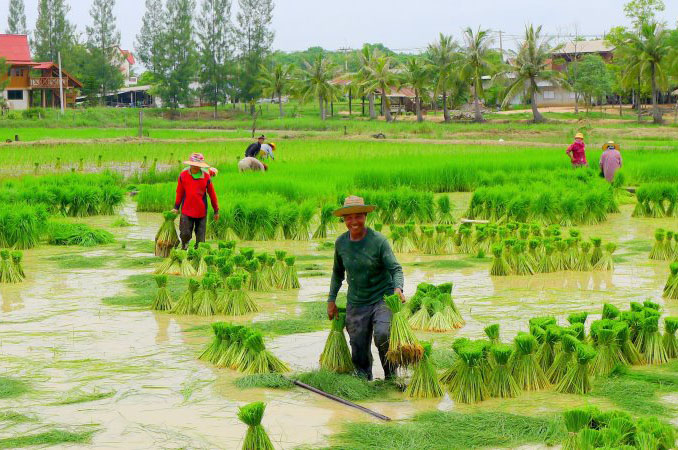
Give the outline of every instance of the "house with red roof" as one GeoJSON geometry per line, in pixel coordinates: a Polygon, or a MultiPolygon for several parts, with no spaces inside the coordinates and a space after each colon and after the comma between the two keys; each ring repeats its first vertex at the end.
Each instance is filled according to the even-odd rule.
{"type": "Polygon", "coordinates": [[[128,86],[136,83],[135,77],[131,77],[132,67],[135,63],[134,57],[131,51],[122,49],[119,46],[118,49],[120,56],[120,63],[119,68],[124,77],[125,85],[128,86]]]}
{"type": "MultiPolygon", "coordinates": [[[[0,73],[0,82],[8,81],[7,85],[0,94],[5,98],[9,109],[24,110],[37,103],[43,107],[60,107],[60,97],[59,70],[58,65],[52,62],[34,62],[31,57],[27,35],[0,34],[0,59],[4,59],[7,69],[7,73],[0,73]]],[[[81,88],[83,84],[62,69],[61,74],[61,84],[63,88],[65,106],[75,106],[76,90],[81,88]]]]}

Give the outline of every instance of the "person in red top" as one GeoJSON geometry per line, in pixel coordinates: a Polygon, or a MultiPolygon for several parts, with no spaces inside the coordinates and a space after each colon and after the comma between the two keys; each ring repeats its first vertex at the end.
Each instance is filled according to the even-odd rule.
{"type": "Polygon", "coordinates": [[[568,147],[566,152],[571,160],[572,166],[576,168],[581,167],[587,167],[588,165],[585,154],[585,150],[584,137],[582,133],[577,133],[575,136],[575,142],[568,147]]]}
{"type": "Polygon", "coordinates": [[[194,231],[196,239],[195,248],[201,242],[205,241],[207,218],[207,196],[209,195],[211,205],[214,211],[214,221],[219,220],[219,211],[217,198],[211,178],[216,175],[216,171],[209,170],[209,165],[205,163],[203,155],[199,153],[193,153],[188,161],[183,162],[189,166],[179,174],[175,203],[173,211],[176,215],[181,208],[180,227],[179,225],[182,249],[186,249],[194,231]]]}

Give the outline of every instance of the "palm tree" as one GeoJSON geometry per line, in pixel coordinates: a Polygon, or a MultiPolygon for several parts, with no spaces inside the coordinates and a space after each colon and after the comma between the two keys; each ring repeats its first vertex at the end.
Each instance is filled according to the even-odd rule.
{"type": "Polygon", "coordinates": [[[452,89],[458,74],[455,67],[458,62],[458,56],[457,54],[458,46],[451,37],[440,33],[438,42],[429,45],[427,50],[429,59],[429,65],[435,76],[434,90],[436,95],[442,94],[443,112],[445,122],[450,122],[450,117],[448,107],[448,92],[452,89]]]}
{"type": "Polygon", "coordinates": [[[300,98],[305,101],[311,98],[317,98],[320,110],[321,119],[325,121],[326,115],[325,103],[337,99],[340,87],[332,83],[332,81],[337,71],[336,66],[329,61],[323,54],[318,54],[312,64],[304,60],[304,69],[300,71],[299,75],[296,82],[297,86],[296,91],[300,98]]]}
{"type": "Polygon", "coordinates": [[[388,100],[388,93],[393,89],[397,89],[400,81],[398,74],[395,71],[394,63],[391,57],[383,55],[372,59],[370,64],[365,68],[365,77],[361,84],[363,92],[371,92],[380,91],[381,98],[385,119],[388,122],[393,121],[388,100]]]}
{"type": "MultiPolygon", "coordinates": [[[[357,73],[353,74],[353,78],[359,86],[365,86],[369,79],[370,68],[375,60],[379,57],[379,52],[375,49],[371,49],[369,45],[365,44],[358,54],[359,63],[360,67],[357,73]]],[[[370,119],[376,119],[376,114],[374,98],[374,91],[369,91],[362,88],[360,88],[360,93],[363,97],[367,95],[369,103],[369,109],[370,119]]]]}
{"type": "Polygon", "coordinates": [[[630,62],[624,72],[624,78],[627,82],[644,77],[649,77],[652,90],[653,122],[660,125],[663,121],[662,114],[658,107],[657,100],[659,88],[667,85],[667,75],[661,64],[672,54],[672,48],[669,41],[669,33],[660,25],[656,23],[646,23],[641,26],[639,34],[630,34],[623,46],[623,53],[627,55],[630,62]]]}
{"type": "Polygon", "coordinates": [[[488,30],[479,30],[475,34],[469,26],[464,33],[465,46],[463,49],[463,64],[461,70],[464,75],[470,82],[473,88],[473,92],[475,111],[475,121],[480,122],[484,121],[480,106],[479,98],[484,96],[482,81],[482,76],[490,72],[492,69],[489,59],[491,47],[494,41],[488,30]]]}
{"type": "Polygon", "coordinates": [[[263,94],[272,98],[275,97],[278,99],[279,107],[279,114],[281,118],[284,116],[282,101],[282,96],[290,89],[292,66],[278,63],[270,70],[263,65],[261,67],[259,81],[262,87],[263,94]]]}
{"type": "Polygon", "coordinates": [[[402,84],[409,86],[414,89],[415,95],[415,108],[418,122],[422,122],[423,120],[421,105],[421,97],[425,92],[428,87],[430,79],[430,74],[422,60],[416,57],[411,57],[405,62],[403,75],[402,84]]]}
{"type": "Polygon", "coordinates": [[[537,108],[536,95],[539,91],[538,80],[549,81],[557,86],[566,86],[565,77],[563,73],[548,69],[549,61],[556,48],[550,46],[550,39],[541,35],[542,26],[535,28],[531,25],[526,26],[524,41],[520,43],[518,51],[510,51],[510,71],[515,77],[509,84],[502,106],[506,106],[512,98],[526,89],[530,99],[534,122],[538,123],[546,121],[537,108]]]}

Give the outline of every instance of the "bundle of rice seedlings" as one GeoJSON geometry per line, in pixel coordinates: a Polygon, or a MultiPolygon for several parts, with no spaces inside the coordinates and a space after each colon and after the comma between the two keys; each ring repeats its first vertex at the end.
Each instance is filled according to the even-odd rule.
{"type": "Polygon", "coordinates": [[[285,264],[284,260],[287,255],[287,252],[283,250],[275,250],[275,262],[272,269],[276,282],[275,284],[278,288],[280,284],[285,271],[285,264]]]}
{"type": "Polygon", "coordinates": [[[613,253],[617,250],[617,245],[611,242],[605,243],[605,250],[602,256],[598,261],[593,267],[594,270],[610,271],[614,270],[613,253]]]}
{"type": "Polygon", "coordinates": [[[588,312],[580,312],[578,313],[573,313],[568,316],[568,321],[571,325],[577,323],[579,323],[583,325],[585,324],[588,317],[588,312]]]}
{"type": "Polygon", "coordinates": [[[168,275],[155,275],[154,278],[157,285],[158,289],[151,305],[152,310],[164,311],[168,311],[172,309],[172,300],[169,292],[167,288],[168,275]]]}
{"type": "Polygon", "coordinates": [[[178,215],[170,211],[163,213],[164,220],[155,237],[155,256],[159,256],[165,258],[167,257],[172,249],[178,246],[180,242],[178,234],[176,229],[175,222],[177,216],[178,215]]]}
{"type": "Polygon", "coordinates": [[[245,276],[247,275],[247,271],[245,270],[245,266],[247,262],[247,259],[245,255],[241,254],[238,254],[233,256],[232,260],[234,264],[235,268],[234,273],[238,275],[245,276]]]}
{"type": "Polygon", "coordinates": [[[300,285],[297,274],[297,270],[295,264],[296,256],[286,256],[285,259],[285,270],[278,286],[279,289],[299,289],[300,285]]]}
{"type": "Polygon", "coordinates": [[[630,328],[626,322],[622,321],[618,321],[613,325],[613,329],[616,335],[617,346],[623,357],[623,359],[626,364],[637,365],[644,364],[644,358],[631,339],[630,328]]]}
{"type": "Polygon", "coordinates": [[[503,246],[500,244],[493,244],[492,249],[493,258],[492,265],[490,271],[490,275],[495,276],[505,276],[510,275],[511,270],[503,255],[503,246]]]}
{"type": "Polygon", "coordinates": [[[422,342],[423,352],[421,360],[414,365],[412,376],[406,390],[406,394],[412,398],[435,398],[443,396],[443,391],[439,382],[434,365],[431,360],[432,347],[429,342],[422,342]]]}
{"type": "Polygon", "coordinates": [[[470,227],[466,226],[459,227],[458,233],[460,234],[460,243],[458,249],[459,253],[465,254],[469,254],[473,252],[471,233],[472,231],[470,227]]]}
{"type": "MultiPolygon", "coordinates": [[[[428,329],[430,317],[429,310],[430,298],[426,297],[422,299],[415,296],[410,301],[411,305],[408,305],[412,308],[417,307],[408,319],[408,323],[413,330],[424,330],[428,329]]],[[[412,309],[410,309],[411,313],[412,309]]]]}
{"type": "Polygon", "coordinates": [[[534,238],[528,241],[528,259],[530,264],[533,268],[536,273],[537,267],[539,262],[541,258],[539,251],[541,244],[541,240],[534,238]]]}
{"type": "Polygon", "coordinates": [[[321,207],[319,215],[319,223],[317,228],[313,235],[313,239],[325,239],[328,234],[328,228],[331,228],[333,222],[335,217],[332,212],[336,209],[333,205],[326,204],[321,207]]]}
{"type": "Polygon", "coordinates": [[[229,325],[224,322],[214,322],[210,325],[215,336],[211,342],[200,355],[198,359],[210,362],[215,364],[222,357],[224,352],[228,349],[230,336],[226,333],[226,329],[229,325]]]}
{"type": "Polygon", "coordinates": [[[642,446],[638,439],[636,439],[639,448],[650,448],[669,449],[675,447],[676,434],[673,425],[661,422],[656,417],[652,416],[653,417],[641,417],[638,421],[636,425],[637,434],[646,433],[654,437],[657,442],[657,447],[642,446]]]}
{"type": "Polygon", "coordinates": [[[555,387],[556,391],[562,393],[570,393],[583,395],[591,391],[591,386],[588,364],[596,357],[596,351],[591,346],[584,344],[578,343],[573,364],[570,364],[565,375],[555,387]]]}
{"type": "Polygon", "coordinates": [[[521,240],[515,243],[515,245],[513,248],[514,252],[513,271],[516,275],[534,275],[534,269],[526,253],[525,254],[526,246],[525,241],[521,240]]]}
{"type": "Polygon", "coordinates": [[[489,340],[492,345],[500,344],[500,328],[499,324],[493,324],[484,328],[484,331],[489,340]]]}
{"type": "Polygon", "coordinates": [[[585,408],[578,408],[566,411],[563,414],[568,435],[562,446],[562,450],[580,450],[578,439],[578,433],[584,429],[587,428],[592,419],[590,410],[585,408]]]}
{"type": "Polygon", "coordinates": [[[266,286],[260,269],[260,264],[258,259],[253,259],[246,262],[245,268],[248,273],[247,285],[248,283],[247,289],[253,292],[261,292],[266,290],[266,286]]]}
{"type": "Polygon", "coordinates": [[[619,309],[615,306],[611,304],[607,303],[606,302],[603,306],[602,317],[604,319],[615,319],[619,317],[620,313],[619,309]]]}
{"type": "Polygon", "coordinates": [[[233,275],[227,279],[228,291],[226,297],[226,301],[224,305],[222,305],[224,315],[237,316],[259,311],[257,304],[252,299],[247,292],[242,289],[244,281],[243,276],[233,275]]]}
{"type": "Polygon", "coordinates": [[[668,357],[662,342],[662,338],[659,332],[659,325],[658,327],[659,316],[652,315],[642,320],[640,335],[642,335],[640,342],[639,350],[643,353],[644,358],[647,364],[662,364],[668,362],[668,357]]]}
{"type": "Polygon", "coordinates": [[[554,242],[556,251],[555,251],[553,259],[553,266],[555,272],[559,271],[563,271],[568,269],[567,260],[567,248],[568,246],[566,242],[562,240],[558,240],[554,242]]]}
{"type": "Polygon", "coordinates": [[[275,256],[271,255],[267,255],[266,259],[265,264],[262,269],[262,276],[264,279],[266,284],[271,288],[276,287],[277,281],[273,268],[276,261],[275,256]]]}
{"type": "Polygon", "coordinates": [[[570,230],[571,237],[564,239],[567,245],[566,262],[566,268],[569,270],[577,270],[580,260],[581,256],[580,251],[580,241],[579,232],[576,230],[570,230]]]}
{"type": "Polygon", "coordinates": [[[223,330],[224,335],[222,340],[223,346],[220,357],[215,362],[216,367],[226,367],[234,370],[238,370],[238,359],[245,349],[245,342],[252,332],[249,328],[241,325],[232,325],[227,327],[223,330]]]}
{"type": "Polygon", "coordinates": [[[195,256],[194,267],[196,276],[200,277],[204,276],[207,272],[208,267],[205,259],[207,255],[206,249],[202,248],[198,248],[195,253],[196,257],[195,256]]]}
{"type": "Polygon", "coordinates": [[[655,241],[653,246],[650,252],[649,258],[653,260],[667,260],[668,258],[665,252],[665,247],[664,243],[666,231],[660,228],[655,231],[655,241]]]}
{"type": "Polygon", "coordinates": [[[343,331],[345,326],[346,314],[343,308],[331,322],[331,328],[319,360],[321,369],[339,373],[351,373],[354,369],[351,357],[351,353],[343,331]]]}
{"type": "Polygon", "coordinates": [[[529,391],[536,390],[540,390],[545,388],[550,384],[537,360],[537,352],[538,342],[536,338],[530,334],[524,333],[520,333],[514,338],[515,349],[510,364],[511,372],[521,389],[529,391]]]}
{"type": "Polygon", "coordinates": [[[460,365],[464,364],[462,360],[460,359],[459,354],[460,349],[471,342],[469,338],[458,338],[453,342],[452,347],[456,357],[452,365],[443,372],[439,379],[441,384],[449,386],[452,383],[456,376],[460,365]]]}
{"type": "Polygon", "coordinates": [[[216,314],[217,310],[217,299],[216,288],[219,282],[217,275],[212,273],[207,273],[202,279],[200,288],[194,295],[194,313],[201,316],[210,316],[216,314]]]}
{"type": "Polygon", "coordinates": [[[449,384],[449,389],[455,401],[465,403],[476,403],[484,400],[489,397],[489,389],[484,379],[485,369],[485,353],[484,344],[477,342],[471,342],[458,348],[459,362],[456,374],[449,384]]]}
{"type": "Polygon", "coordinates": [[[15,270],[11,259],[11,255],[10,251],[6,249],[2,249],[0,252],[0,283],[17,283],[23,280],[21,277],[15,270]]]}
{"type": "Polygon", "coordinates": [[[296,229],[294,236],[295,239],[300,240],[309,240],[312,234],[311,227],[316,208],[313,202],[309,201],[303,203],[299,208],[299,214],[297,218],[296,229]]]}
{"type": "Polygon", "coordinates": [[[580,341],[585,344],[588,340],[588,339],[586,335],[586,330],[584,324],[580,323],[573,323],[569,328],[570,332],[580,341]]]}
{"type": "Polygon", "coordinates": [[[423,349],[416,338],[406,319],[406,312],[401,301],[399,296],[394,295],[384,297],[385,303],[393,313],[391,322],[389,348],[387,352],[387,358],[392,364],[405,367],[414,364],[420,360],[423,354],[423,349]]]}
{"type": "Polygon", "coordinates": [[[171,310],[171,313],[184,315],[188,314],[192,314],[195,310],[194,296],[200,287],[200,282],[194,279],[188,279],[188,287],[186,291],[181,295],[176,303],[171,310]]]}
{"type": "Polygon", "coordinates": [[[449,322],[453,328],[461,328],[466,323],[462,316],[453,299],[451,294],[453,287],[453,283],[443,283],[437,286],[438,294],[437,298],[443,305],[443,312],[449,322]]]}
{"type": "Polygon", "coordinates": [[[23,254],[20,250],[16,250],[11,252],[11,259],[14,271],[19,277],[21,282],[25,278],[25,274],[22,262],[23,258],[23,254]]]}
{"type": "Polygon", "coordinates": [[[616,334],[614,330],[606,328],[597,329],[596,336],[596,356],[591,362],[589,366],[590,373],[597,376],[608,376],[618,364],[623,364],[624,362],[617,344],[616,334]]]}
{"type": "Polygon", "coordinates": [[[676,337],[676,332],[678,329],[678,317],[665,317],[665,330],[663,338],[663,344],[667,357],[671,359],[678,358],[678,340],[676,337]]]}
{"type": "Polygon", "coordinates": [[[274,450],[274,447],[264,428],[261,424],[266,405],[262,402],[254,402],[239,408],[238,418],[248,426],[247,432],[243,443],[242,450],[274,450]]]}
{"type": "Polygon", "coordinates": [[[186,277],[191,277],[196,276],[196,271],[192,264],[189,260],[186,251],[182,250],[177,250],[175,254],[179,267],[179,272],[181,276],[186,277]]]}
{"type": "Polygon", "coordinates": [[[171,249],[168,257],[163,260],[154,271],[154,274],[163,274],[172,273],[178,275],[180,271],[180,264],[179,260],[177,256],[177,249],[171,249]]]}
{"type": "Polygon", "coordinates": [[[536,267],[536,273],[551,273],[556,271],[556,266],[554,262],[554,244],[548,242],[544,244],[544,250],[538,260],[536,267]]]}
{"type": "Polygon", "coordinates": [[[257,332],[252,332],[245,342],[245,349],[249,354],[248,359],[248,363],[246,367],[239,367],[239,370],[247,374],[276,373],[282,373],[290,371],[288,365],[282,361],[265,348],[265,346],[262,335],[257,332]]]}
{"type": "Polygon", "coordinates": [[[590,240],[593,246],[593,249],[591,255],[590,262],[591,266],[595,266],[599,262],[603,255],[602,248],[602,239],[598,237],[591,237],[590,240]]]}
{"type": "MultiPolygon", "coordinates": [[[[75,245],[87,247],[111,243],[114,242],[114,237],[109,231],[93,228],[83,223],[71,223],[51,222],[48,227],[47,232],[47,242],[51,245],[75,245]]],[[[21,245],[17,242],[16,248],[30,248],[27,244],[21,245]]]]}
{"type": "Polygon", "coordinates": [[[572,363],[579,340],[575,337],[566,333],[562,333],[561,340],[560,351],[557,353],[551,366],[546,373],[546,376],[553,385],[557,385],[564,377],[567,372],[569,365],[572,363]]]}
{"type": "Polygon", "coordinates": [[[591,242],[583,241],[580,246],[580,252],[579,259],[576,265],[574,270],[581,271],[591,271],[591,262],[590,251],[592,246],[591,242]]]}
{"type": "Polygon", "coordinates": [[[663,290],[663,298],[674,299],[678,299],[678,262],[675,262],[670,265],[670,274],[668,279],[663,290]]]}
{"type": "Polygon", "coordinates": [[[508,366],[509,361],[513,353],[513,349],[510,345],[500,344],[496,344],[491,347],[491,354],[494,365],[488,381],[490,394],[492,397],[505,398],[512,398],[518,396],[522,390],[513,376],[508,366]]]}
{"type": "Polygon", "coordinates": [[[544,339],[539,348],[537,354],[537,358],[542,369],[546,373],[552,366],[556,356],[556,346],[561,341],[562,331],[560,327],[556,325],[550,325],[545,328],[545,331],[544,339]]]}
{"type": "Polygon", "coordinates": [[[448,317],[444,312],[444,307],[442,303],[438,300],[431,301],[431,308],[432,314],[428,323],[426,330],[434,332],[443,332],[448,331],[454,329],[454,328],[448,317]]]}
{"type": "Polygon", "coordinates": [[[442,195],[437,199],[438,219],[438,224],[449,225],[454,224],[455,222],[452,212],[453,206],[448,196],[446,195],[442,195]]]}
{"type": "Polygon", "coordinates": [[[672,243],[674,236],[674,232],[672,231],[668,231],[667,229],[664,244],[664,253],[666,257],[667,260],[671,260],[673,257],[674,253],[674,249],[672,243]]]}

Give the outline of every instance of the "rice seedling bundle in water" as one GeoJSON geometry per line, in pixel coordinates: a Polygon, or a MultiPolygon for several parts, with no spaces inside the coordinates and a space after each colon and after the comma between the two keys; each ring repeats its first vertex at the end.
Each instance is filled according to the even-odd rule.
{"type": "Polygon", "coordinates": [[[276,281],[275,285],[280,289],[280,284],[281,286],[283,276],[285,272],[285,264],[284,260],[287,255],[287,252],[283,250],[275,250],[275,262],[272,268],[276,281]]]}
{"type": "Polygon", "coordinates": [[[566,411],[563,414],[566,428],[568,433],[568,435],[562,446],[562,450],[580,450],[578,439],[578,433],[589,426],[592,419],[590,410],[585,408],[579,408],[566,411]]]}
{"type": "Polygon", "coordinates": [[[494,244],[492,247],[492,252],[493,256],[492,265],[490,271],[490,275],[495,276],[505,276],[510,275],[511,269],[505,259],[503,255],[503,246],[500,244],[494,244]]]}
{"type": "Polygon", "coordinates": [[[592,245],[590,242],[585,241],[580,244],[580,253],[578,262],[576,265],[576,270],[581,271],[590,271],[592,266],[591,265],[591,259],[590,252],[592,245]]]}
{"type": "Polygon", "coordinates": [[[644,364],[645,362],[643,355],[639,351],[631,339],[629,325],[625,322],[620,320],[614,324],[613,329],[616,335],[617,346],[623,358],[624,364],[637,365],[644,364]]]}
{"type": "Polygon", "coordinates": [[[454,360],[452,365],[444,371],[439,378],[441,384],[449,386],[453,381],[457,375],[459,366],[463,363],[459,356],[459,352],[461,348],[471,342],[469,338],[458,338],[452,343],[452,348],[456,356],[454,360]]]}
{"type": "Polygon", "coordinates": [[[107,244],[114,242],[114,238],[112,234],[107,231],[93,228],[84,224],[79,224],[55,222],[51,222],[47,228],[47,242],[51,245],[76,245],[86,247],[107,244]]]}
{"type": "Polygon", "coordinates": [[[345,311],[341,310],[331,322],[331,328],[322,353],[319,360],[321,369],[331,371],[337,373],[351,373],[354,369],[351,357],[351,353],[343,330],[345,326],[346,315],[345,311]]]}
{"type": "Polygon", "coordinates": [[[585,324],[588,317],[588,312],[581,312],[577,313],[573,313],[568,316],[568,321],[570,324],[579,323],[583,325],[585,324]]]}
{"type": "Polygon", "coordinates": [[[430,319],[429,306],[432,301],[430,297],[418,298],[413,297],[410,301],[413,304],[409,305],[413,308],[417,308],[413,311],[410,309],[411,314],[408,319],[408,322],[411,328],[415,330],[424,330],[428,329],[430,319]]]}
{"type": "Polygon", "coordinates": [[[524,240],[519,240],[513,248],[514,252],[514,261],[513,272],[517,275],[534,275],[534,269],[526,253],[526,244],[524,240]]]}
{"type": "Polygon", "coordinates": [[[536,267],[536,272],[541,273],[551,273],[556,271],[557,269],[556,265],[554,261],[554,254],[555,248],[553,243],[547,242],[544,245],[544,250],[538,260],[536,267]]]}
{"type": "Polygon", "coordinates": [[[194,297],[196,293],[200,287],[200,282],[194,279],[188,279],[188,287],[186,291],[180,296],[176,304],[172,307],[171,313],[185,315],[194,313],[195,309],[194,297]]]}
{"type": "Polygon", "coordinates": [[[556,391],[563,393],[570,393],[583,395],[591,391],[591,384],[589,374],[589,364],[596,356],[596,352],[594,348],[585,344],[579,343],[576,350],[574,361],[569,367],[565,375],[555,387],[556,391]]]}
{"type": "Polygon", "coordinates": [[[167,275],[155,275],[154,278],[158,288],[155,296],[153,301],[151,305],[151,310],[166,311],[170,311],[172,308],[172,300],[169,292],[167,288],[167,283],[168,279],[167,275]]]}
{"type": "Polygon", "coordinates": [[[663,339],[663,343],[664,347],[667,357],[671,359],[678,358],[678,339],[676,336],[676,332],[678,329],[678,317],[665,317],[665,329],[663,339]]]}
{"type": "Polygon", "coordinates": [[[435,368],[431,360],[432,347],[429,342],[422,342],[423,352],[421,360],[414,365],[412,376],[406,390],[406,394],[412,398],[435,398],[443,396],[443,391],[439,382],[435,368]]]}
{"type": "Polygon", "coordinates": [[[206,275],[208,267],[205,258],[207,256],[207,252],[205,248],[197,248],[195,255],[196,255],[194,265],[196,276],[200,277],[206,275]]]}
{"type": "Polygon", "coordinates": [[[243,315],[254,312],[258,312],[259,308],[246,291],[242,290],[243,282],[243,277],[236,275],[227,278],[227,283],[229,290],[227,294],[227,299],[223,312],[226,315],[236,316],[243,315]]]}
{"type": "Polygon", "coordinates": [[[642,342],[642,350],[645,361],[649,364],[662,364],[668,361],[667,353],[662,342],[662,338],[660,334],[658,325],[659,317],[653,315],[644,319],[641,326],[642,342]]]}
{"type": "Polygon", "coordinates": [[[609,303],[605,303],[603,306],[602,318],[605,319],[616,319],[620,314],[620,310],[615,306],[609,303]]]}
{"type": "Polygon", "coordinates": [[[203,278],[201,282],[201,286],[194,296],[195,314],[202,316],[210,316],[217,313],[217,298],[216,288],[220,281],[219,280],[217,275],[212,273],[207,273],[203,278]]]}
{"type": "Polygon", "coordinates": [[[247,432],[243,443],[242,450],[274,450],[274,447],[264,428],[261,424],[266,405],[262,402],[254,402],[239,408],[238,414],[238,418],[248,426],[247,432]]]}
{"type": "Polygon", "coordinates": [[[670,274],[666,284],[663,290],[663,297],[669,299],[678,299],[678,262],[673,262],[670,266],[670,274]]]}
{"type": "Polygon", "coordinates": [[[486,361],[485,344],[480,342],[471,342],[460,346],[457,351],[460,360],[455,376],[450,382],[448,386],[454,400],[463,403],[476,403],[484,400],[489,397],[489,390],[484,378],[486,361]]]}
{"type": "Polygon", "coordinates": [[[267,290],[267,286],[264,280],[259,261],[256,259],[252,259],[254,260],[247,261],[245,267],[248,273],[248,290],[255,292],[261,292],[267,290]]]}
{"type": "Polygon", "coordinates": [[[577,338],[564,332],[561,337],[561,344],[552,364],[550,368],[547,370],[546,375],[551,384],[556,385],[564,378],[570,365],[572,364],[577,346],[580,342],[577,338]]]}
{"type": "Polygon", "coordinates": [[[298,279],[297,270],[295,264],[296,258],[295,256],[285,256],[285,267],[284,272],[279,285],[279,289],[300,289],[300,284],[298,279]]]}
{"type": "Polygon", "coordinates": [[[25,274],[22,263],[23,259],[23,252],[16,250],[11,252],[11,259],[14,270],[19,276],[21,282],[25,278],[25,274]]]}
{"type": "Polygon", "coordinates": [[[183,250],[176,250],[176,257],[178,261],[179,267],[179,272],[181,276],[186,277],[192,277],[197,275],[196,271],[191,262],[189,261],[187,252],[183,250]]]}
{"type": "Polygon", "coordinates": [[[169,273],[178,275],[180,272],[180,262],[178,258],[176,249],[171,249],[168,256],[161,262],[155,270],[154,273],[160,275],[169,273]]]}
{"type": "Polygon", "coordinates": [[[313,235],[313,239],[325,239],[328,234],[328,229],[332,227],[334,219],[333,211],[336,209],[333,205],[328,205],[326,204],[321,207],[319,215],[319,223],[317,228],[313,235]]]}
{"type": "Polygon", "coordinates": [[[177,214],[170,211],[163,213],[164,220],[155,237],[155,255],[165,258],[169,255],[170,251],[179,245],[180,241],[178,235],[175,224],[177,214]]]}
{"type": "Polygon", "coordinates": [[[493,324],[484,328],[484,331],[489,340],[492,345],[500,344],[500,324],[493,324]]]}
{"type": "Polygon", "coordinates": [[[665,230],[660,228],[655,231],[655,240],[652,248],[650,252],[649,258],[653,260],[665,260],[669,259],[669,255],[666,254],[666,248],[664,242],[666,233],[665,230]]]}
{"type": "Polygon", "coordinates": [[[453,207],[448,196],[446,195],[441,195],[437,200],[438,223],[445,225],[449,225],[454,224],[455,221],[452,213],[453,207]]]}
{"type": "Polygon", "coordinates": [[[545,388],[550,384],[538,361],[537,356],[538,340],[533,336],[526,333],[519,333],[514,340],[514,352],[510,364],[511,372],[521,389],[529,391],[534,390],[540,390],[545,388]]]}
{"type": "Polygon", "coordinates": [[[224,328],[224,338],[222,341],[222,347],[219,358],[215,360],[215,365],[218,367],[226,367],[234,370],[238,370],[238,358],[244,350],[244,343],[251,333],[250,329],[241,325],[232,325],[224,328]]]}
{"type": "Polygon", "coordinates": [[[509,361],[514,350],[510,345],[502,344],[494,344],[490,349],[493,363],[493,367],[488,382],[491,397],[506,398],[512,398],[518,396],[522,390],[513,376],[508,366],[509,361]]]}
{"type": "Polygon", "coordinates": [[[222,357],[229,344],[228,340],[230,337],[227,332],[228,323],[223,322],[214,322],[210,325],[215,336],[211,342],[199,356],[198,359],[210,362],[214,364],[222,357]]]}
{"type": "Polygon", "coordinates": [[[387,358],[394,365],[406,367],[414,364],[420,360],[423,354],[423,349],[416,338],[406,318],[406,311],[398,295],[391,295],[384,298],[385,303],[393,313],[391,322],[390,333],[389,348],[387,352],[387,358]]]}
{"type": "Polygon", "coordinates": [[[431,309],[433,313],[430,318],[429,323],[428,321],[427,331],[438,332],[443,332],[448,331],[454,329],[454,327],[450,321],[448,316],[444,312],[444,307],[441,301],[437,300],[431,301],[431,309]]]}
{"type": "Polygon", "coordinates": [[[265,347],[262,334],[255,332],[249,336],[245,342],[245,349],[250,353],[249,364],[245,367],[238,367],[242,372],[248,374],[277,373],[289,372],[289,367],[283,362],[269,351],[265,347]]]}
{"type": "Polygon", "coordinates": [[[592,244],[593,248],[591,254],[590,264],[594,267],[599,262],[603,255],[602,248],[602,239],[598,237],[591,237],[590,240],[592,244]]]}
{"type": "Polygon", "coordinates": [[[556,348],[562,337],[562,331],[560,327],[556,325],[548,325],[545,329],[544,339],[539,348],[537,354],[538,361],[545,374],[548,371],[554,362],[556,354],[556,348]]]}
{"type": "Polygon", "coordinates": [[[617,248],[616,244],[611,242],[605,243],[605,248],[602,256],[598,262],[594,265],[593,270],[614,271],[614,266],[613,255],[617,248]]]}
{"type": "Polygon", "coordinates": [[[22,277],[20,275],[15,269],[11,256],[11,252],[5,248],[0,251],[0,283],[18,283],[22,281],[22,277]]]}
{"type": "Polygon", "coordinates": [[[266,281],[265,281],[269,288],[272,288],[276,286],[277,282],[276,276],[273,269],[275,264],[276,260],[275,256],[271,255],[267,255],[265,263],[265,267],[263,270],[263,275],[266,281]]]}
{"type": "Polygon", "coordinates": [[[613,329],[605,328],[600,328],[595,332],[596,346],[596,355],[589,365],[590,373],[597,376],[608,376],[618,364],[624,364],[625,362],[617,345],[616,334],[613,329]]]}

